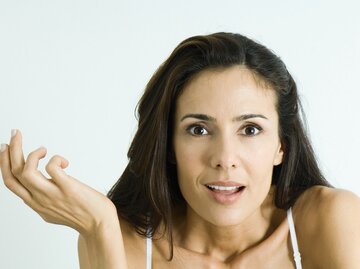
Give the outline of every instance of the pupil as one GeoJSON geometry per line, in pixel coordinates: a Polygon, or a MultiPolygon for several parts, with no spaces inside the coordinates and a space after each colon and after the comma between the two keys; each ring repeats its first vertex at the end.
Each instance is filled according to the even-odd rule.
{"type": "Polygon", "coordinates": [[[204,133],[203,128],[199,127],[197,127],[194,129],[194,132],[196,135],[200,135],[204,133]]]}
{"type": "Polygon", "coordinates": [[[248,135],[252,135],[256,132],[255,131],[253,127],[248,127],[247,129],[246,127],[245,133],[248,135]]]}

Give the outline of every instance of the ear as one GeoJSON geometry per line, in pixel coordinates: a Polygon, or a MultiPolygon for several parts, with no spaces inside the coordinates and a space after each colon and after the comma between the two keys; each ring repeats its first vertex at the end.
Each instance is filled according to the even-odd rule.
{"type": "Polygon", "coordinates": [[[280,165],[282,163],[283,159],[285,145],[281,142],[281,144],[280,142],[278,148],[274,157],[274,166],[280,165]]]}

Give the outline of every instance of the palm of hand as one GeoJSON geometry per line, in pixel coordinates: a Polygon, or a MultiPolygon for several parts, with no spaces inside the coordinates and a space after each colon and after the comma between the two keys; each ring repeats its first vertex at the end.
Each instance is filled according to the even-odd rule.
{"type": "Polygon", "coordinates": [[[40,215],[46,222],[68,226],[85,235],[90,233],[100,225],[105,218],[116,216],[116,209],[110,200],[104,195],[65,173],[64,169],[68,166],[69,162],[64,158],[58,155],[53,156],[46,165],[46,170],[51,178],[46,178],[38,169],[39,160],[46,156],[46,149],[42,147],[30,153],[25,162],[22,150],[22,138],[21,134],[18,130],[16,134],[12,137],[10,143],[0,155],[0,164],[2,176],[6,187],[18,196],[30,207],[40,215]]]}

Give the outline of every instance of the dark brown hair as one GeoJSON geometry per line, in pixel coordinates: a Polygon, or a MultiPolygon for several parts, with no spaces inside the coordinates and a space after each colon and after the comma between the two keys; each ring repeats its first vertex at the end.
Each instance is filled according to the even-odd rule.
{"type": "Polygon", "coordinates": [[[277,110],[279,117],[279,135],[285,150],[282,164],[274,167],[272,184],[276,185],[275,204],[278,208],[288,209],[305,190],[315,185],[330,186],[319,169],[310,143],[305,131],[300,115],[302,110],[295,83],[282,60],[267,48],[240,34],[226,33],[216,33],[211,35],[190,37],[178,45],[167,60],[157,70],[147,85],[145,91],[138,104],[138,129],[128,152],[129,162],[121,177],[108,193],[108,197],[113,201],[120,216],[131,224],[140,234],[145,236],[149,227],[151,235],[163,224],[170,239],[170,245],[172,254],[172,219],[174,207],[180,203],[185,203],[177,184],[176,166],[172,159],[172,137],[175,103],[187,82],[196,74],[206,69],[213,68],[223,68],[239,65],[244,66],[253,72],[267,83],[275,90],[277,97],[277,110]]]}

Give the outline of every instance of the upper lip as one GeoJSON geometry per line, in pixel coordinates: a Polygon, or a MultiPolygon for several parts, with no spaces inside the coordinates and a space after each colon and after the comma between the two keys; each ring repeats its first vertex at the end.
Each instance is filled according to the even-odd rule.
{"type": "Polygon", "coordinates": [[[214,181],[206,183],[203,185],[207,185],[224,186],[232,186],[241,187],[245,185],[243,184],[238,182],[226,180],[222,180],[218,181],[214,181]]]}

